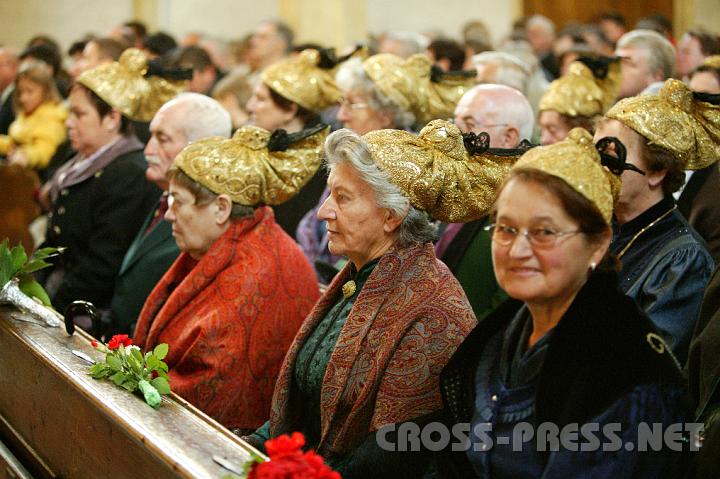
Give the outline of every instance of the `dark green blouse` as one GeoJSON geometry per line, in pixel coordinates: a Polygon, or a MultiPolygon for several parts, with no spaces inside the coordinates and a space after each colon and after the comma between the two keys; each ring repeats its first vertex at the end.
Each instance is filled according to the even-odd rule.
{"type": "Polygon", "coordinates": [[[320,322],[299,351],[294,368],[294,379],[299,390],[303,396],[305,427],[304,431],[308,445],[319,442],[320,434],[320,396],[323,380],[329,361],[338,339],[341,330],[362,288],[378,262],[377,259],[365,265],[357,273],[352,265],[352,276],[356,284],[356,290],[349,298],[339,297],[337,301],[320,322]]]}

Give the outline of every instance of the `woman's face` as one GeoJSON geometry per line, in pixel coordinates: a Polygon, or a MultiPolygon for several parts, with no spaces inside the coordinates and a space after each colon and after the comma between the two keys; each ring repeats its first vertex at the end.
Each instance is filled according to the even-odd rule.
{"type": "Polygon", "coordinates": [[[359,268],[369,261],[382,255],[393,245],[395,232],[401,221],[390,214],[389,210],[377,206],[375,191],[361,179],[354,167],[346,163],[340,163],[333,167],[328,179],[330,194],[318,211],[318,219],[327,222],[328,238],[328,247],[331,253],[345,256],[359,268]]]}
{"type": "Polygon", "coordinates": [[[368,132],[382,129],[393,128],[394,122],[392,114],[378,111],[370,107],[367,95],[358,92],[350,91],[346,92],[337,114],[337,119],[342,122],[344,127],[349,129],[362,136],[368,132]]]}
{"type": "Polygon", "coordinates": [[[690,83],[690,88],[694,91],[713,94],[720,94],[720,78],[710,71],[700,71],[693,74],[690,83]]]}
{"type": "Polygon", "coordinates": [[[88,92],[82,88],[76,87],[71,90],[69,97],[69,113],[66,123],[68,130],[68,136],[71,142],[73,149],[87,157],[115,138],[119,133],[121,118],[120,114],[114,111],[101,118],[98,112],[90,101],[88,92]]]}
{"type": "Polygon", "coordinates": [[[18,101],[25,115],[30,115],[42,104],[45,98],[45,93],[44,88],[41,84],[24,77],[18,79],[17,87],[18,101]]]}
{"type": "Polygon", "coordinates": [[[559,112],[552,110],[545,110],[540,113],[539,118],[539,123],[541,135],[541,145],[550,145],[556,143],[565,139],[571,129],[566,123],[559,112]]]}
{"type": "Polygon", "coordinates": [[[283,110],[274,102],[269,89],[264,83],[259,82],[253,91],[253,94],[246,105],[246,109],[249,115],[249,122],[254,125],[270,131],[283,127],[292,121],[295,116],[297,109],[293,108],[289,110],[283,110]]]}
{"type": "Polygon", "coordinates": [[[206,204],[198,205],[192,192],[171,179],[169,189],[169,206],[164,218],[172,224],[172,233],[180,250],[189,254],[193,259],[198,259],[209,250],[212,245],[222,234],[226,228],[226,222],[218,223],[218,205],[216,200],[206,204]]]}
{"type": "Polygon", "coordinates": [[[577,231],[579,226],[565,211],[557,196],[541,184],[515,177],[505,186],[497,200],[497,210],[496,227],[501,226],[513,228],[520,232],[509,245],[501,245],[494,239],[492,243],[492,258],[497,281],[510,297],[523,301],[530,306],[537,305],[542,306],[567,305],[586,281],[592,263],[599,263],[607,249],[609,240],[600,245],[591,244],[583,234],[567,234],[557,237],[553,245],[533,246],[522,233],[539,229],[546,229],[557,233],[577,231]]]}

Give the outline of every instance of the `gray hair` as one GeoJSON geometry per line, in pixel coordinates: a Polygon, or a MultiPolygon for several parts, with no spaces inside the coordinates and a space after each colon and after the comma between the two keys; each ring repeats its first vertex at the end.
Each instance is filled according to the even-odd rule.
{"type": "Polygon", "coordinates": [[[381,208],[388,209],[393,216],[404,218],[397,232],[396,243],[401,247],[406,247],[414,244],[431,242],[437,238],[437,228],[427,213],[415,208],[397,186],[391,182],[389,174],[378,167],[372,157],[366,141],[359,135],[348,129],[342,129],[330,134],[325,143],[325,152],[327,164],[330,171],[339,164],[344,163],[353,167],[357,172],[362,180],[374,191],[377,205],[381,208]]]}
{"type": "Polygon", "coordinates": [[[625,33],[618,41],[616,49],[630,48],[641,49],[646,51],[648,55],[648,62],[649,72],[654,74],[659,71],[663,74],[663,80],[672,77],[674,73],[675,61],[675,49],[671,43],[664,37],[656,31],[643,29],[638,29],[625,33]]]}
{"type": "Polygon", "coordinates": [[[526,28],[539,27],[546,33],[549,35],[555,35],[555,24],[547,16],[536,14],[529,17],[526,24],[526,28]]]}
{"type": "Polygon", "coordinates": [[[182,108],[182,113],[185,119],[182,123],[184,132],[189,143],[190,142],[213,136],[230,137],[232,130],[231,116],[222,106],[219,102],[205,95],[191,92],[183,92],[162,106],[161,110],[177,106],[182,108]]]}
{"type": "Polygon", "coordinates": [[[351,58],[341,65],[336,75],[336,83],[343,92],[356,91],[366,96],[369,107],[376,111],[392,113],[393,117],[394,127],[400,129],[411,128],[415,123],[415,115],[411,112],[402,108],[393,101],[387,96],[378,90],[375,84],[365,72],[362,61],[358,58],[351,58]]]}

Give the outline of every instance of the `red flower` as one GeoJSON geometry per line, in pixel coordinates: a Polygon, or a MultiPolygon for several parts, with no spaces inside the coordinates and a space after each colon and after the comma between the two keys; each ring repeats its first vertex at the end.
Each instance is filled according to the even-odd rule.
{"type": "Polygon", "coordinates": [[[114,335],[108,343],[107,347],[111,350],[118,349],[121,345],[125,347],[132,345],[132,339],[129,338],[128,335],[114,335]]]}
{"type": "Polygon", "coordinates": [[[267,441],[265,446],[271,461],[260,463],[255,463],[249,472],[248,479],[294,479],[298,478],[309,479],[341,479],[340,474],[332,470],[329,466],[325,465],[322,457],[312,451],[303,453],[301,448],[306,443],[302,434],[295,432],[292,436],[282,435],[275,439],[267,441]]]}
{"type": "Polygon", "coordinates": [[[302,446],[304,446],[305,442],[304,436],[298,432],[293,432],[292,436],[282,435],[274,439],[268,440],[265,444],[266,450],[270,459],[275,460],[290,455],[302,455],[302,446]]]}
{"type": "Polygon", "coordinates": [[[91,342],[92,347],[97,348],[98,346],[98,341],[94,339],[91,342]]]}
{"type": "Polygon", "coordinates": [[[153,370],[152,372],[151,370],[151,379],[154,379],[158,377],[159,375],[157,371],[153,370]]]}

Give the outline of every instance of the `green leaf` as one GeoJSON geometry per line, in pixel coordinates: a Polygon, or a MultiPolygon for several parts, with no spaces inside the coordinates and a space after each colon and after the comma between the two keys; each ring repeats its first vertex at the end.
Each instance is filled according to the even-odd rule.
{"type": "Polygon", "coordinates": [[[160,394],[165,395],[169,394],[171,391],[170,386],[166,378],[158,377],[152,380],[152,384],[157,390],[160,394]]]}
{"type": "Polygon", "coordinates": [[[95,379],[101,379],[106,377],[109,375],[110,371],[106,364],[102,363],[95,363],[90,369],[90,375],[95,379]]]}
{"type": "Polygon", "coordinates": [[[106,361],[110,368],[114,371],[119,371],[123,368],[122,367],[123,364],[121,359],[113,354],[108,354],[106,357],[106,361]]]}
{"type": "Polygon", "coordinates": [[[52,264],[40,259],[34,259],[22,265],[21,272],[24,273],[29,274],[45,268],[51,266],[52,264]]]}
{"type": "Polygon", "coordinates": [[[4,246],[3,248],[0,248],[0,287],[2,287],[14,276],[13,269],[13,263],[11,254],[8,248],[4,246]]]}
{"type": "Polygon", "coordinates": [[[128,363],[133,372],[138,375],[142,376],[144,368],[143,367],[143,358],[141,353],[139,350],[132,348],[128,357],[128,363]]]}
{"type": "Polygon", "coordinates": [[[17,246],[13,247],[11,251],[11,255],[13,267],[13,276],[19,272],[23,266],[27,261],[27,255],[22,245],[18,244],[17,246]]]}
{"type": "Polygon", "coordinates": [[[109,378],[118,386],[121,386],[128,378],[126,374],[124,372],[120,371],[115,373],[109,378]]]}
{"type": "Polygon", "coordinates": [[[159,361],[159,363],[156,369],[155,370],[159,372],[162,371],[166,373],[169,371],[168,367],[166,363],[162,361],[159,361]]]}
{"type": "Polygon", "coordinates": [[[130,392],[134,392],[138,387],[138,383],[136,380],[132,379],[127,379],[127,380],[123,382],[121,387],[125,389],[130,392]]]}
{"type": "Polygon", "coordinates": [[[29,297],[33,298],[34,297],[38,298],[45,306],[52,306],[50,299],[44,289],[31,275],[20,275],[19,287],[21,291],[29,297]]]}
{"type": "Polygon", "coordinates": [[[148,371],[152,371],[156,369],[161,361],[153,354],[151,354],[146,356],[146,367],[148,371]]]}
{"type": "Polygon", "coordinates": [[[52,247],[47,247],[36,250],[34,254],[33,253],[33,258],[38,259],[45,259],[56,255],[62,252],[63,249],[52,247]]]}
{"type": "Polygon", "coordinates": [[[163,360],[167,355],[169,348],[167,344],[165,343],[161,343],[156,346],[153,351],[153,355],[159,360],[163,360]]]}

